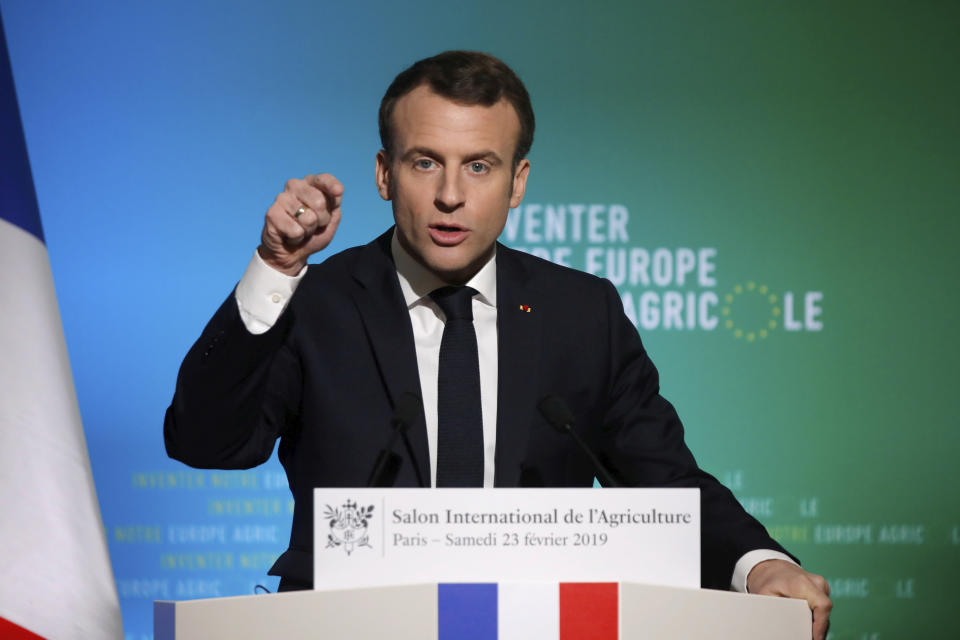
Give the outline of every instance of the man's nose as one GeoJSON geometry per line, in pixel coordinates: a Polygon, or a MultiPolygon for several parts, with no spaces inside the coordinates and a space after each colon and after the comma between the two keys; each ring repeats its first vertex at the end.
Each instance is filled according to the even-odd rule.
{"type": "Polygon", "coordinates": [[[444,212],[452,212],[464,204],[464,191],[461,182],[461,177],[457,171],[444,171],[439,183],[435,203],[438,209],[444,212]]]}

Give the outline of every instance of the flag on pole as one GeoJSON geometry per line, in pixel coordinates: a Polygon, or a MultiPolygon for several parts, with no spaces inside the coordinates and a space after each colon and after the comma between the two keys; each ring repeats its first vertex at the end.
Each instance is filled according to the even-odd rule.
{"type": "Polygon", "coordinates": [[[123,638],[120,610],[71,373],[56,297],[23,135],[3,26],[0,18],[0,637],[15,639],[123,638]]]}

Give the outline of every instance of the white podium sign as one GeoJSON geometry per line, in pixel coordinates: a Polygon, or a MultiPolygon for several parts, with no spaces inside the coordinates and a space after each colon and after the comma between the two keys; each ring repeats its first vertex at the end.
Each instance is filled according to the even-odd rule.
{"type": "Polygon", "coordinates": [[[435,582],[615,582],[624,581],[697,588],[700,582],[700,518],[699,489],[314,489],[314,584],[316,589],[336,589],[435,582]]]}

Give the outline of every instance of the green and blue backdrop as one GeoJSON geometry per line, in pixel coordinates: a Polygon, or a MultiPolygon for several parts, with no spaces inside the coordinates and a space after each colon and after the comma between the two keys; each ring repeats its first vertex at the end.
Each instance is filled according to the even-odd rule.
{"type": "Polygon", "coordinates": [[[486,50],[512,64],[529,87],[538,121],[527,199],[511,216],[501,239],[508,244],[612,279],[662,375],[663,392],[679,409],[692,450],[809,569],[830,578],[835,604],[831,640],[952,636],[960,557],[957,246],[960,239],[960,4],[927,0],[908,2],[572,2],[90,2],[1,0],[2,14],[82,415],[129,640],[150,638],[152,600],[247,594],[258,584],[277,586],[264,572],[286,545],[292,502],[277,461],[249,471],[196,471],[166,458],[160,429],[181,357],[240,276],[258,241],[262,216],[287,178],[330,171],[346,185],[343,222],[330,252],[367,242],[391,224],[390,208],[376,194],[373,177],[378,99],[395,74],[414,60],[452,47],[486,50]]]}

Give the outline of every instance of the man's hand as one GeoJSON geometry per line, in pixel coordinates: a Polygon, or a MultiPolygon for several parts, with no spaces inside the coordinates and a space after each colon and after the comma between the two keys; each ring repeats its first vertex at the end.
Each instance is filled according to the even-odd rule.
{"type": "Polygon", "coordinates": [[[273,268],[292,276],[300,272],[307,262],[309,256],[325,248],[331,242],[341,218],[341,205],[344,187],[335,177],[329,174],[318,174],[290,180],[267,211],[258,251],[261,258],[273,268]]]}
{"type": "Polygon", "coordinates": [[[807,572],[797,565],[778,559],[762,561],[752,569],[747,577],[747,589],[749,593],[756,594],[805,599],[809,604],[813,617],[813,639],[824,640],[828,627],[829,617],[833,604],[829,597],[830,589],[826,580],[821,576],[807,572]]]}

